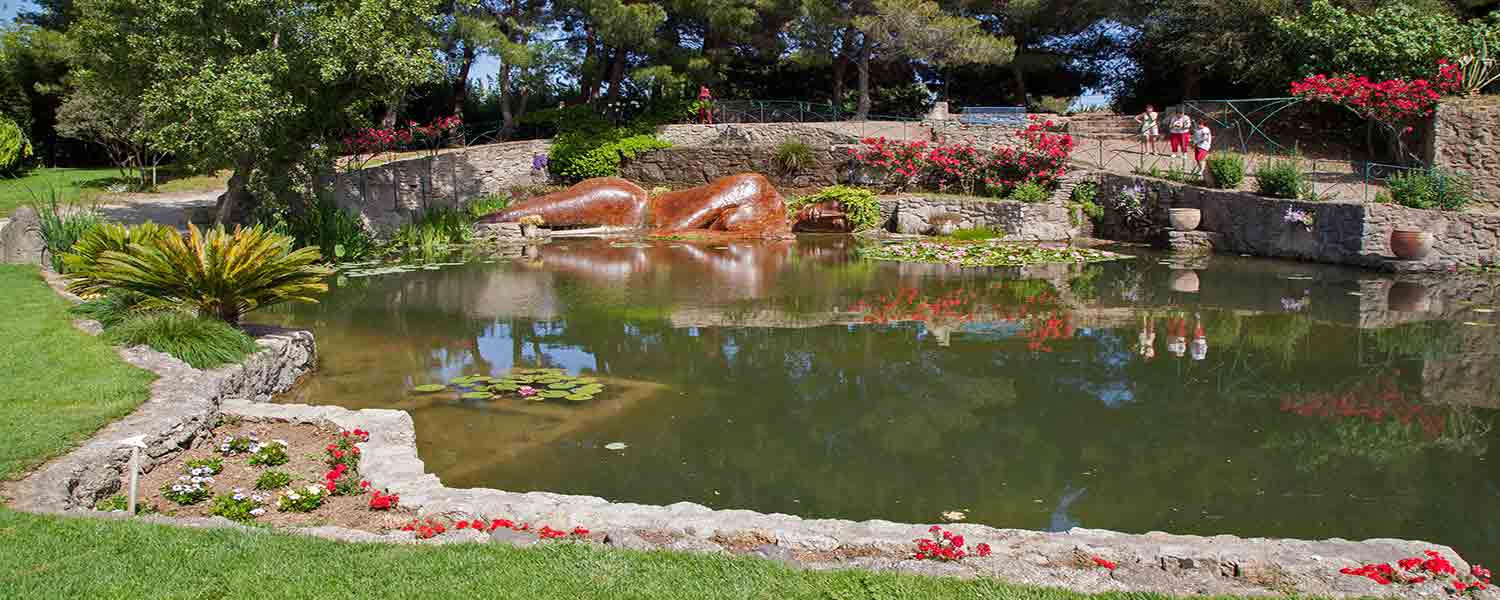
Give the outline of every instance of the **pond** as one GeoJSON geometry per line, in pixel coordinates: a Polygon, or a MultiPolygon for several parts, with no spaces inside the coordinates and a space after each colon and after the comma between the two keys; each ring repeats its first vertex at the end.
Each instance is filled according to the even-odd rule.
{"type": "Polygon", "coordinates": [[[804,237],[795,242],[696,245],[678,242],[558,241],[531,258],[339,280],[321,304],[289,307],[259,318],[315,330],[321,371],[281,401],[410,411],[422,459],[448,485],[595,495],[618,501],[664,504],[680,501],[806,516],[933,523],[949,510],[997,527],[1056,530],[1079,526],[1123,531],[1309,538],[1409,538],[1451,545],[1472,561],[1500,560],[1500,520],[1488,516],[1500,492],[1500,472],[1488,458],[1500,389],[1500,346],[1491,307],[1499,302],[1489,277],[1459,276],[1425,284],[1340,268],[1222,256],[1182,259],[1131,251],[1135,259],[1107,263],[1003,269],[973,269],[860,260],[847,237],[804,237]],[[598,380],[607,389],[588,401],[462,398],[452,393],[416,394],[412,388],[469,375],[503,376],[515,367],[549,367],[598,380]]]}

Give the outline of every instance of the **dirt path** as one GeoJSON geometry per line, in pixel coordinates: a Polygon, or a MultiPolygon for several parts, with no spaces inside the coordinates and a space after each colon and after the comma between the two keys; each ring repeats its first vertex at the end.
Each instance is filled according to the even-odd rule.
{"type": "Polygon", "coordinates": [[[107,219],[133,225],[149,221],[180,228],[185,228],[190,213],[193,209],[214,207],[221,190],[194,192],[158,193],[149,194],[141,193],[120,194],[103,197],[98,209],[107,219]]]}

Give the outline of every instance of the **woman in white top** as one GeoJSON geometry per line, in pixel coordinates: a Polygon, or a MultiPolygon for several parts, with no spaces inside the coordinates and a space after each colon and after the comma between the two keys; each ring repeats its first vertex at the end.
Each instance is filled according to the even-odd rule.
{"type": "Polygon", "coordinates": [[[1190,133],[1193,124],[1191,118],[1184,112],[1178,112],[1169,123],[1169,143],[1171,152],[1175,159],[1180,152],[1183,158],[1187,157],[1190,151],[1190,133]]]}
{"type": "Polygon", "coordinates": [[[1160,136],[1159,115],[1153,105],[1148,104],[1145,108],[1145,112],[1135,117],[1135,121],[1139,124],[1139,131],[1143,138],[1143,152],[1157,155],[1156,140],[1160,136]]]}
{"type": "Polygon", "coordinates": [[[1207,121],[1199,119],[1198,126],[1194,131],[1192,137],[1192,141],[1195,148],[1195,160],[1197,164],[1197,173],[1203,172],[1203,163],[1208,156],[1212,145],[1213,135],[1208,126],[1207,121]]]}

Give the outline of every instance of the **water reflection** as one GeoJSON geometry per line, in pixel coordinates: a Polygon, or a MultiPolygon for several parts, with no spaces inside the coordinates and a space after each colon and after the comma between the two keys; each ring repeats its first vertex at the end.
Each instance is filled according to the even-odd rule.
{"type": "Polygon", "coordinates": [[[1301,264],[1214,257],[1187,264],[1150,258],[1101,265],[989,270],[866,262],[852,258],[845,237],[796,242],[727,244],[567,242],[544,246],[535,260],[342,282],[323,305],[295,308],[272,317],[317,330],[322,371],[289,400],[412,411],[424,460],[450,484],[583,493],[630,501],[665,503],[679,501],[817,516],[933,521],[940,511],[967,508],[970,521],[1038,530],[1076,524],[1121,530],[1307,537],[1409,537],[1455,545],[1470,558],[1500,558],[1496,521],[1488,515],[1499,480],[1486,459],[1500,384],[1500,351],[1486,307],[1496,302],[1488,279],[1410,281],[1301,264]],[[579,407],[502,401],[464,403],[405,393],[413,385],[469,373],[501,374],[515,365],[556,366],[609,379],[612,393],[579,407]],[[1423,289],[1423,311],[1401,301],[1413,285],[1423,289]],[[612,440],[631,444],[624,454],[598,450],[612,440]]]}

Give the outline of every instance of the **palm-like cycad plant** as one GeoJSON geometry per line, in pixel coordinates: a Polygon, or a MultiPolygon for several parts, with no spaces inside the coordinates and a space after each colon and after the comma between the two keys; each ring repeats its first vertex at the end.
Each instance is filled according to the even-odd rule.
{"type": "Polygon", "coordinates": [[[109,222],[104,222],[93,226],[74,243],[69,251],[59,256],[70,281],[69,290],[80,294],[97,291],[100,285],[92,280],[92,273],[98,269],[99,261],[105,251],[128,252],[131,243],[143,244],[178,235],[174,229],[151,222],[130,226],[109,222]]]}
{"type": "Polygon", "coordinates": [[[107,249],[99,253],[94,266],[85,276],[74,279],[71,286],[76,293],[100,292],[112,288],[137,292],[160,304],[192,307],[201,315],[236,324],[245,312],[289,301],[316,302],[314,294],[328,291],[324,279],[332,271],[319,264],[320,254],[318,247],[293,248],[293,238],[273,233],[261,226],[227,232],[220,225],[203,233],[191,224],[186,238],[175,235],[129,243],[126,251],[107,249]]]}

